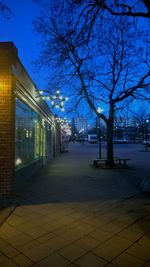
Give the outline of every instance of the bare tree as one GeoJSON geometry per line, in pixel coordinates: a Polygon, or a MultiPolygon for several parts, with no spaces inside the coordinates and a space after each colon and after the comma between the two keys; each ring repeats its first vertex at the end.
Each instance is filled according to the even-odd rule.
{"type": "Polygon", "coordinates": [[[150,114],[148,109],[146,107],[142,106],[141,106],[135,111],[133,111],[131,112],[132,116],[133,119],[135,124],[136,124],[136,126],[139,130],[141,134],[141,138],[142,140],[146,139],[146,121],[149,120],[149,114],[150,114]]]}
{"type": "Polygon", "coordinates": [[[2,13],[2,14],[5,18],[9,19],[9,15],[13,13],[12,12],[11,9],[7,6],[5,5],[4,1],[0,1],[0,13],[2,13]]]}
{"type": "Polygon", "coordinates": [[[85,1],[83,0],[68,0],[69,3],[82,7],[82,12],[85,12],[86,14],[92,10],[98,10],[98,14],[95,16],[99,15],[100,12],[107,12],[115,16],[126,16],[137,17],[150,18],[150,1],[148,0],[134,1],[136,0],[131,1],[127,0],[122,1],[118,0],[111,0],[113,1],[107,0],[96,0],[98,1],[92,0],[85,1]]]}
{"type": "Polygon", "coordinates": [[[78,91],[76,95],[78,95],[77,101],[84,96],[87,102],[90,107],[98,117],[103,119],[106,124],[107,130],[107,157],[109,165],[113,165],[114,154],[113,149],[113,140],[114,118],[115,112],[135,99],[144,97],[146,92],[149,98],[150,72],[147,51],[141,53],[139,43],[139,36],[130,20],[126,17],[121,17],[114,19],[110,16],[104,17],[102,23],[93,23],[89,34],[89,29],[86,28],[85,17],[82,20],[84,27],[77,26],[77,22],[72,18],[73,23],[68,24],[69,19],[63,20],[63,25],[51,19],[46,9],[47,16],[39,18],[36,22],[36,29],[43,37],[43,47],[40,60],[40,63],[50,66],[53,61],[63,74],[62,80],[68,81],[68,77],[71,77],[71,82],[76,84],[78,91]],[[98,111],[98,107],[105,104],[105,113],[101,115],[98,111]]]}

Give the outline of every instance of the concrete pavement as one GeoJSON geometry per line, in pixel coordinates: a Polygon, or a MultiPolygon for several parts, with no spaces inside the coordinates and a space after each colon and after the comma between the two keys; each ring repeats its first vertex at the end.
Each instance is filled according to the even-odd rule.
{"type": "Polygon", "coordinates": [[[93,146],[78,144],[71,144],[68,152],[54,159],[52,163],[35,176],[25,187],[18,192],[15,198],[14,207],[11,214],[5,221],[1,227],[0,232],[0,266],[7,267],[24,266],[57,267],[73,266],[84,267],[99,267],[103,266],[112,267],[146,267],[150,266],[150,200],[148,195],[141,192],[134,179],[140,175],[135,168],[137,161],[133,162],[134,168],[113,170],[99,169],[94,168],[91,164],[94,157],[97,152],[93,146]]]}

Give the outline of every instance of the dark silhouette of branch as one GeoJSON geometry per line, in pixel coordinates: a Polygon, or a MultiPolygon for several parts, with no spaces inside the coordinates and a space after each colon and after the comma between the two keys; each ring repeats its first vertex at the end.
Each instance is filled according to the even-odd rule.
{"type": "Polygon", "coordinates": [[[0,1],[0,13],[2,13],[2,14],[5,18],[9,19],[9,16],[8,15],[12,14],[12,13],[11,9],[7,6],[5,5],[3,1],[0,1]]]}
{"type": "MultiPolygon", "coordinates": [[[[141,2],[145,8],[146,11],[136,11],[135,4],[131,3],[133,2],[127,3],[129,2],[125,1],[121,3],[120,4],[118,0],[114,0],[113,2],[109,3],[109,1],[105,0],[99,0],[95,1],[93,0],[89,0],[87,6],[90,4],[96,7],[94,8],[99,7],[101,11],[108,11],[111,15],[118,16],[124,16],[137,17],[150,18],[150,1],[148,0],[139,1],[139,3],[136,3],[136,6],[140,6],[141,2]]],[[[84,10],[86,7],[84,3],[84,0],[79,0],[81,1],[75,0],[73,0],[69,2],[71,2],[77,5],[84,5],[84,10]]]]}
{"type": "Polygon", "coordinates": [[[142,89],[148,87],[146,86],[150,86],[150,83],[145,83],[145,81],[149,76],[150,78],[150,69],[140,80],[137,84],[138,85],[133,86],[129,88],[124,92],[122,96],[118,97],[113,101],[116,103],[122,101],[128,97],[130,96],[134,97],[134,93],[138,90],[136,89],[142,89]]]}

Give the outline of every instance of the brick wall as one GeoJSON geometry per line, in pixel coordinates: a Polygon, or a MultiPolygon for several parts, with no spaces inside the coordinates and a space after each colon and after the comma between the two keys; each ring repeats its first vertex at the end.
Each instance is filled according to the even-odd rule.
{"type": "Polygon", "coordinates": [[[14,143],[15,137],[14,139],[15,129],[15,105],[13,89],[13,78],[11,72],[11,66],[15,59],[17,52],[15,48],[12,43],[0,43],[0,194],[1,196],[5,195],[9,195],[12,191],[13,187],[14,171],[14,143]]]}
{"type": "Polygon", "coordinates": [[[10,196],[13,191],[15,184],[14,182],[15,178],[15,168],[14,164],[15,154],[15,96],[31,107],[33,106],[33,110],[34,110],[43,116],[43,118],[49,122],[49,119],[54,126],[52,135],[56,137],[52,141],[52,145],[54,150],[54,154],[60,152],[60,135],[58,127],[55,129],[54,115],[53,115],[48,106],[42,99],[36,98],[35,93],[37,88],[20,61],[18,57],[18,53],[16,48],[13,43],[10,42],[6,43],[0,43],[0,200],[4,196],[10,196]]]}

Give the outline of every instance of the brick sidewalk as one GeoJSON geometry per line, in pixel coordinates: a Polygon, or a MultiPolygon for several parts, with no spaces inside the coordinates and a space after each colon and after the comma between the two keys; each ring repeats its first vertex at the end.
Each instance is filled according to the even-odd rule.
{"type": "Polygon", "coordinates": [[[51,165],[47,167],[40,173],[17,194],[15,201],[15,209],[2,226],[0,232],[0,266],[7,267],[19,266],[23,267],[28,266],[63,267],[67,266],[94,267],[99,267],[103,266],[112,267],[146,267],[150,266],[150,200],[148,195],[141,193],[135,185],[131,183],[129,178],[133,174],[133,170],[103,170],[93,168],[90,164],[95,152],[91,150],[85,145],[73,144],[70,149],[69,153],[65,153],[53,161],[51,165]]]}

